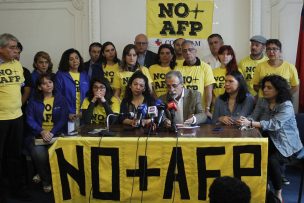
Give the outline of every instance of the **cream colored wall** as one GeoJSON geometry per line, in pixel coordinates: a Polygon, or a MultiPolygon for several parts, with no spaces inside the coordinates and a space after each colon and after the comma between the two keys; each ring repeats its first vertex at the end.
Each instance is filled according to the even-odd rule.
{"type": "Polygon", "coordinates": [[[72,47],[84,52],[87,48],[89,41],[88,12],[87,1],[65,0],[37,0],[33,1],[29,0],[25,1],[10,0],[2,1],[0,0],[0,23],[1,33],[8,32],[16,36],[24,46],[24,50],[21,56],[21,61],[24,66],[32,70],[33,58],[36,52],[43,50],[49,53],[54,64],[54,70],[57,70],[59,60],[64,50],[72,47]]]}

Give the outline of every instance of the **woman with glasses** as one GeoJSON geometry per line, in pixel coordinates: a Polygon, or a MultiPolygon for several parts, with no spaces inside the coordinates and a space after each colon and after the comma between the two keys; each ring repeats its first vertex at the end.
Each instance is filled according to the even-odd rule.
{"type": "Polygon", "coordinates": [[[258,92],[258,97],[262,96],[261,82],[264,77],[268,75],[273,74],[279,75],[286,79],[288,83],[290,86],[290,90],[292,94],[296,92],[298,88],[299,84],[298,74],[296,69],[294,65],[287,62],[282,59],[282,47],[281,42],[277,39],[269,39],[266,43],[266,53],[269,59],[269,60],[259,64],[256,67],[253,79],[253,83],[255,91],[258,92]]]}
{"type": "Polygon", "coordinates": [[[262,131],[263,135],[269,138],[268,147],[268,172],[269,178],[272,183],[275,190],[275,194],[282,202],[282,183],[280,166],[288,162],[288,157],[290,157],[297,152],[303,147],[300,139],[292,103],[292,96],[288,82],[283,77],[276,75],[270,75],[263,78],[262,82],[263,98],[259,98],[253,113],[248,118],[242,117],[236,122],[240,125],[243,125],[258,128],[262,131]]]}
{"type": "Polygon", "coordinates": [[[84,101],[81,107],[82,111],[82,115],[83,123],[86,124],[95,124],[106,123],[106,119],[109,114],[118,113],[119,113],[120,109],[120,104],[117,98],[113,97],[113,93],[108,81],[104,77],[103,79],[93,78],[90,85],[90,88],[84,101]]]}
{"type": "Polygon", "coordinates": [[[141,71],[148,79],[150,90],[152,86],[152,79],[150,75],[149,71],[146,67],[140,66],[140,65],[137,60],[138,58],[138,54],[137,56],[135,45],[131,44],[126,45],[123,50],[121,65],[120,66],[120,70],[115,74],[113,83],[113,87],[115,91],[114,95],[121,100],[124,98],[125,93],[127,84],[129,79],[133,74],[133,73],[137,71],[141,71]]]}
{"type": "Polygon", "coordinates": [[[166,94],[167,91],[165,83],[165,76],[169,71],[174,70],[174,69],[176,65],[176,57],[174,49],[170,44],[163,44],[159,47],[157,55],[157,64],[150,66],[149,70],[150,74],[153,79],[153,87],[157,97],[159,97],[164,94],[166,94]]]}
{"type": "Polygon", "coordinates": [[[250,94],[248,90],[247,86],[242,74],[238,71],[232,71],[225,76],[225,82],[224,84],[225,92],[218,97],[215,102],[214,112],[212,119],[213,123],[220,123],[226,125],[232,125],[236,124],[236,120],[241,116],[245,116],[250,115],[252,111],[254,106],[254,98],[250,94]]]}

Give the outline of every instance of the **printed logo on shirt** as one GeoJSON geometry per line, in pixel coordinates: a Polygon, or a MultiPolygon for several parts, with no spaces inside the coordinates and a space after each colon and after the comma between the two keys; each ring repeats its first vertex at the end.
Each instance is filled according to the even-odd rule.
{"type": "Polygon", "coordinates": [[[184,83],[186,88],[189,89],[198,90],[198,85],[195,85],[195,83],[197,83],[201,80],[195,77],[189,76],[183,76],[184,83]]]}
{"type": "Polygon", "coordinates": [[[104,76],[108,79],[111,84],[113,83],[114,71],[105,71],[104,74],[104,76]]]}
{"type": "Polygon", "coordinates": [[[219,88],[223,88],[225,84],[225,76],[218,76],[214,77],[214,78],[216,82],[213,87],[214,89],[219,88]]]}
{"type": "Polygon", "coordinates": [[[248,66],[250,67],[246,67],[246,71],[245,80],[252,80],[253,79],[253,75],[255,70],[255,67],[254,67],[248,66]]]}
{"type": "Polygon", "coordinates": [[[131,77],[124,77],[126,78],[122,78],[123,84],[123,85],[127,85],[130,78],[131,77]]]}
{"type": "Polygon", "coordinates": [[[80,92],[80,88],[79,81],[77,80],[75,80],[76,90],[76,92],[80,92]]]}
{"type": "Polygon", "coordinates": [[[93,121],[95,121],[97,123],[101,123],[105,120],[105,116],[103,115],[97,114],[93,114],[93,121]]]}
{"type": "Polygon", "coordinates": [[[44,115],[43,122],[47,123],[51,123],[52,121],[52,106],[50,104],[46,104],[44,107],[44,111],[45,111],[44,115]]]}
{"type": "Polygon", "coordinates": [[[20,77],[18,74],[20,72],[9,69],[3,69],[5,70],[0,70],[0,84],[12,83],[16,83],[20,81],[21,78],[20,77]]]}

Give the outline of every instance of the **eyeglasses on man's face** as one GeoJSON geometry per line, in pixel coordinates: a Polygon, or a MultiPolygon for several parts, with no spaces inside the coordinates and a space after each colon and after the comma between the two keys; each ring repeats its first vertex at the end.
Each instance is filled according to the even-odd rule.
{"type": "Polygon", "coordinates": [[[270,51],[276,52],[280,50],[280,48],[274,47],[270,47],[266,48],[267,53],[268,52],[272,52],[270,51]]]}

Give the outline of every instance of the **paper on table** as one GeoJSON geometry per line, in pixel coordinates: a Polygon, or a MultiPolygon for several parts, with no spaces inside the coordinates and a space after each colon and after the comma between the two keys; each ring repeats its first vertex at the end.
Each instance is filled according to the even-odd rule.
{"type": "Polygon", "coordinates": [[[176,124],[177,128],[180,129],[193,129],[201,127],[196,125],[194,126],[193,126],[187,125],[187,126],[183,124],[176,124]]]}

